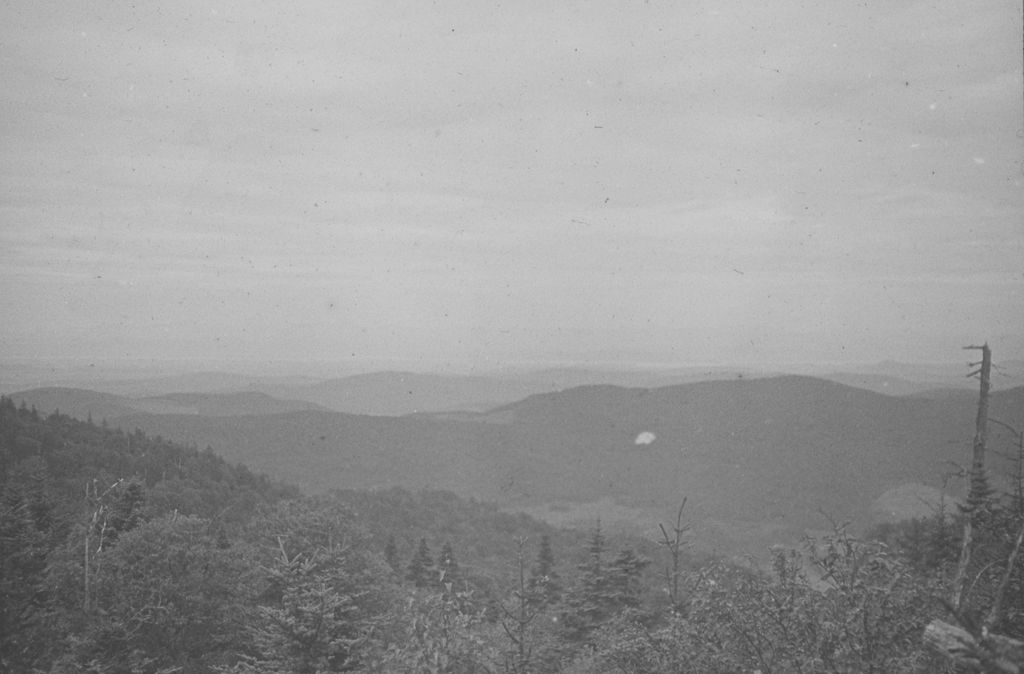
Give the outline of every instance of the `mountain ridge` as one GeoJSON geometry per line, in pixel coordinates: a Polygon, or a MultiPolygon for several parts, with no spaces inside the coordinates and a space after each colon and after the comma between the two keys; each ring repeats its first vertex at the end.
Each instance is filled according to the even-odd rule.
{"type": "Polygon", "coordinates": [[[134,397],[72,387],[44,387],[13,393],[8,396],[17,403],[24,401],[44,413],[58,411],[81,420],[93,419],[109,421],[140,412],[155,414],[184,414],[208,416],[225,416],[270,414],[304,410],[327,410],[310,402],[280,399],[258,391],[243,391],[224,393],[206,393],[202,392],[174,393],[156,396],[134,397]]]}
{"type": "MultiPolygon", "coordinates": [[[[659,518],[685,495],[696,518],[698,534],[736,542],[736,537],[779,536],[793,538],[823,522],[821,512],[862,525],[870,524],[876,499],[908,484],[940,486],[949,462],[968,462],[975,410],[973,399],[893,397],[813,377],[793,375],[784,377],[703,382],[650,389],[599,385],[539,394],[480,413],[426,414],[391,417],[308,410],[246,416],[156,415],[137,412],[114,419],[113,423],[199,446],[209,446],[229,460],[242,462],[313,492],[341,488],[436,488],[522,510],[606,501],[659,518]]],[[[1017,426],[1024,425],[1024,386],[992,394],[992,416],[1017,426]]],[[[992,428],[992,447],[1010,440],[1006,432],[992,428]]]]}

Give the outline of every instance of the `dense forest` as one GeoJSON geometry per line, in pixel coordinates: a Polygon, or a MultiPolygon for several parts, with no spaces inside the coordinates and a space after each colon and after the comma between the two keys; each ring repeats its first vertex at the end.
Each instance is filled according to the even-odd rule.
{"type": "Polygon", "coordinates": [[[989,649],[989,635],[1024,638],[1024,566],[1019,555],[1024,509],[1019,477],[1015,493],[1001,494],[980,486],[966,505],[857,536],[838,522],[833,533],[796,549],[776,549],[767,565],[702,556],[688,548],[686,502],[654,541],[614,536],[597,523],[587,532],[559,530],[524,516],[439,491],[338,491],[312,498],[200,449],[27,408],[0,397],[0,671],[139,673],[498,672],[956,672],[952,661],[929,646],[925,628],[936,619],[955,624],[966,633],[961,662],[986,671],[1013,672],[1017,655],[989,649]],[[963,531],[970,531],[971,556],[963,557],[963,531]]]}

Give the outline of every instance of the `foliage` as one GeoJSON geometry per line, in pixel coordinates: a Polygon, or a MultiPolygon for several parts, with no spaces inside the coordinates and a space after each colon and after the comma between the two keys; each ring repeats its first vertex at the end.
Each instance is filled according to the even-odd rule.
{"type": "Polygon", "coordinates": [[[910,671],[925,659],[920,637],[931,616],[939,610],[935,598],[943,589],[938,577],[915,574],[911,568],[878,543],[854,539],[843,527],[821,541],[807,541],[808,557],[826,587],[818,620],[820,628],[818,643],[822,645],[820,655],[826,666],[841,671],[880,672],[910,671]]]}
{"type": "Polygon", "coordinates": [[[486,636],[488,631],[481,613],[466,609],[474,603],[463,592],[441,593],[428,590],[418,590],[408,595],[398,611],[392,614],[392,622],[387,628],[387,638],[369,666],[370,671],[399,674],[472,674],[497,671],[498,651],[486,636]]]}
{"type": "Polygon", "coordinates": [[[397,547],[394,536],[389,536],[383,552],[385,561],[394,573],[398,573],[401,565],[398,554],[397,547]]]}
{"type": "Polygon", "coordinates": [[[338,503],[308,500],[283,502],[257,519],[252,526],[252,554],[257,562],[252,581],[259,590],[253,605],[246,612],[247,633],[251,641],[252,652],[239,667],[244,672],[288,672],[305,673],[350,671],[358,667],[362,656],[370,647],[374,631],[393,601],[383,561],[366,551],[365,537],[353,522],[352,514],[338,503]]]}
{"type": "Polygon", "coordinates": [[[545,535],[549,536],[553,552],[561,558],[585,536],[557,529],[525,515],[506,513],[496,505],[458,497],[450,492],[431,490],[413,491],[395,487],[390,489],[368,491],[342,490],[332,492],[332,498],[346,504],[358,514],[375,549],[384,550],[389,539],[395,540],[397,556],[404,560],[402,571],[416,552],[422,537],[431,549],[439,550],[447,540],[455,547],[464,576],[483,575],[503,582],[512,582],[508,561],[514,558],[516,551],[515,541],[520,535],[536,541],[545,535]]]}
{"type": "Polygon", "coordinates": [[[416,552],[410,561],[404,578],[418,588],[423,588],[432,586],[436,583],[437,575],[428,545],[425,538],[421,538],[416,552]]]}
{"type": "MultiPolygon", "coordinates": [[[[1024,561],[1018,559],[1012,568],[1006,568],[1016,537],[1024,524],[1024,516],[1017,510],[1013,494],[1008,494],[1000,501],[992,501],[972,524],[972,552],[966,572],[967,582],[956,618],[980,624],[985,620],[989,621],[988,628],[1018,638],[1024,637],[1024,561]],[[991,615],[999,589],[1004,582],[1006,587],[996,615],[991,615]]],[[[872,537],[888,545],[920,575],[938,577],[951,584],[957,569],[964,526],[971,514],[961,512],[950,518],[936,516],[931,518],[907,521],[875,528],[872,537]]],[[[947,591],[939,596],[948,597],[951,593],[947,591]]]]}
{"type": "Polygon", "coordinates": [[[558,572],[557,572],[554,554],[551,545],[550,535],[544,533],[540,540],[536,562],[531,568],[528,584],[530,604],[542,608],[558,603],[562,596],[563,590],[558,572]]]}
{"type": "Polygon", "coordinates": [[[645,558],[639,557],[630,549],[623,550],[610,564],[605,560],[605,538],[598,523],[593,530],[587,549],[587,558],[578,567],[578,577],[575,585],[566,596],[562,618],[562,627],[568,640],[576,642],[585,641],[596,628],[622,610],[639,606],[639,576],[649,563],[645,558]]]}
{"type": "MultiPolygon", "coordinates": [[[[227,612],[211,619],[211,597],[223,598],[233,585],[218,588],[214,579],[229,580],[238,574],[223,572],[223,564],[233,565],[224,552],[229,532],[236,532],[258,505],[297,494],[239,466],[230,466],[211,453],[177,445],[136,432],[128,434],[55,413],[45,417],[0,396],[0,671],[114,671],[119,667],[153,672],[160,662],[189,662],[199,668],[223,650],[204,638],[227,633],[210,626],[222,618],[230,623],[227,612]],[[181,640],[211,649],[203,658],[181,640]],[[207,630],[194,637],[185,622],[207,630]],[[213,579],[196,571],[205,568],[213,579]]],[[[222,608],[230,613],[231,601],[222,608]]]]}
{"type": "MultiPolygon", "coordinates": [[[[238,581],[244,562],[233,549],[220,547],[207,520],[172,515],[152,520],[122,535],[120,542],[97,555],[92,604],[79,608],[80,628],[66,637],[56,667],[58,671],[81,671],[91,666],[95,672],[156,671],[182,665],[192,671],[207,671],[229,655],[238,637],[238,581]]],[[[55,574],[76,573],[80,570],[61,565],[55,574]]],[[[58,587],[75,579],[53,578],[58,587]]]]}
{"type": "MultiPolygon", "coordinates": [[[[892,525],[861,541],[842,528],[797,550],[776,549],[769,569],[715,560],[697,569],[680,552],[684,527],[678,515],[674,535],[647,546],[609,542],[599,524],[589,533],[566,532],[442,492],[340,492],[317,498],[297,498],[293,491],[223,462],[211,453],[78,422],[58,414],[45,417],[0,400],[0,672],[189,673],[253,674],[361,671],[446,673],[649,672],[939,672],[948,666],[925,651],[921,631],[931,619],[943,616],[956,564],[963,513],[892,525]],[[659,550],[669,564],[652,573],[648,553],[659,550]],[[525,547],[527,540],[539,541],[535,556],[525,547]]],[[[994,498],[976,522],[969,578],[957,621],[980,635],[987,627],[1018,638],[1024,631],[1024,561],[1009,554],[1021,529],[1020,511],[994,498]]]]}
{"type": "Polygon", "coordinates": [[[450,541],[445,541],[436,563],[437,574],[440,584],[445,587],[450,591],[452,586],[457,586],[461,579],[459,565],[457,561],[450,541]]]}
{"type": "Polygon", "coordinates": [[[931,614],[938,608],[932,600],[938,585],[919,576],[879,544],[857,541],[841,529],[819,541],[808,540],[804,553],[794,550],[776,550],[771,575],[719,562],[703,570],[694,578],[684,613],[672,613],[653,623],[636,613],[622,613],[595,632],[594,647],[581,653],[569,671],[618,672],[821,672],[897,672],[938,671],[921,644],[921,634],[931,614]]]}
{"type": "Polygon", "coordinates": [[[40,648],[38,636],[42,630],[42,611],[45,599],[43,581],[49,552],[54,543],[51,520],[45,502],[35,503],[31,495],[19,493],[15,490],[6,490],[0,503],[0,657],[4,667],[25,668],[38,657],[40,648]]]}

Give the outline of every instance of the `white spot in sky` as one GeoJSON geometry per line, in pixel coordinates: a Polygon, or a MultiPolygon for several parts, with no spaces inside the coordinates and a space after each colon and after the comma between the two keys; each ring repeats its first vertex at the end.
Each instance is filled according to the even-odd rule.
{"type": "Polygon", "coordinates": [[[975,164],[980,165],[985,164],[985,159],[980,157],[973,157],[973,160],[975,164]]]}
{"type": "Polygon", "coordinates": [[[932,102],[934,103],[929,104],[929,110],[933,110],[932,111],[936,110],[937,106],[936,103],[932,102]]]}
{"type": "Polygon", "coordinates": [[[654,433],[647,431],[639,433],[635,440],[635,445],[649,445],[655,441],[656,437],[654,433]]]}

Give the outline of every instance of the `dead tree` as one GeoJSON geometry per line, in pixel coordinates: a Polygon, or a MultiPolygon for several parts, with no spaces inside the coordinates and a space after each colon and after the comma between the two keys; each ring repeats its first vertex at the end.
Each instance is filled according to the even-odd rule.
{"type": "Polygon", "coordinates": [[[945,654],[959,666],[969,671],[979,671],[988,674],[1024,674],[1024,642],[999,635],[985,633],[976,635],[962,627],[938,620],[934,620],[925,628],[924,641],[940,652],[945,654]]]}
{"type": "Polygon", "coordinates": [[[964,520],[964,533],[960,557],[954,582],[952,601],[946,604],[958,624],[935,620],[928,625],[924,634],[925,641],[957,663],[960,667],[989,674],[1024,674],[1024,641],[993,633],[989,630],[998,622],[1004,598],[1024,540],[1024,523],[1022,523],[1008,557],[1005,570],[987,614],[983,618],[980,613],[968,611],[965,605],[964,589],[972,554],[974,529],[982,522],[991,494],[985,474],[985,463],[990,385],[991,355],[988,344],[964,348],[982,350],[982,361],[972,364],[980,367],[968,376],[979,375],[980,391],[973,444],[969,494],[964,520]]]}
{"type": "Polygon", "coordinates": [[[682,548],[687,542],[685,537],[690,528],[689,524],[684,525],[681,520],[687,499],[683,498],[677,514],[672,536],[670,537],[664,525],[658,523],[663,538],[657,543],[669,551],[671,558],[671,569],[666,567],[664,574],[666,585],[666,589],[670,599],[673,611],[678,610],[681,600],[679,593],[679,584],[681,572],[681,554],[682,548]]]}
{"type": "Polygon", "coordinates": [[[513,647],[506,658],[506,670],[515,674],[524,674],[530,671],[532,654],[532,646],[530,642],[530,626],[540,611],[534,607],[533,598],[527,583],[525,568],[524,548],[527,538],[521,537],[516,539],[517,553],[518,586],[512,593],[514,600],[512,608],[502,605],[503,616],[500,622],[513,647]]]}
{"type": "Polygon", "coordinates": [[[991,627],[998,622],[1009,583],[1024,541],[1024,523],[1022,523],[1017,535],[995,597],[987,615],[980,622],[962,609],[946,604],[958,624],[953,624],[940,620],[933,620],[926,628],[924,634],[925,642],[954,661],[958,666],[969,671],[978,671],[987,674],[1024,674],[1024,641],[991,632],[991,627]]]}
{"type": "Polygon", "coordinates": [[[972,554],[974,529],[978,526],[987,507],[990,495],[985,470],[985,458],[990,390],[991,353],[987,343],[980,346],[968,346],[964,349],[982,350],[982,361],[970,365],[980,367],[967,376],[979,376],[980,389],[975,431],[972,446],[972,459],[969,490],[961,551],[954,584],[952,605],[958,612],[963,609],[964,591],[972,554]]]}
{"type": "Polygon", "coordinates": [[[103,551],[108,529],[109,504],[107,502],[107,496],[123,483],[123,479],[118,480],[105,490],[102,494],[98,493],[97,479],[85,484],[85,496],[86,502],[92,512],[89,520],[86,524],[84,536],[83,595],[83,613],[89,613],[92,608],[92,575],[98,572],[98,562],[94,564],[103,551]]]}
{"type": "Polygon", "coordinates": [[[985,457],[987,445],[991,366],[991,350],[986,343],[979,347],[973,346],[964,348],[971,349],[980,349],[982,353],[982,361],[972,364],[980,367],[967,376],[979,376],[980,386],[975,432],[972,445],[972,463],[970,493],[968,499],[968,505],[979,512],[984,509],[990,496],[990,491],[985,470],[985,457]]]}

